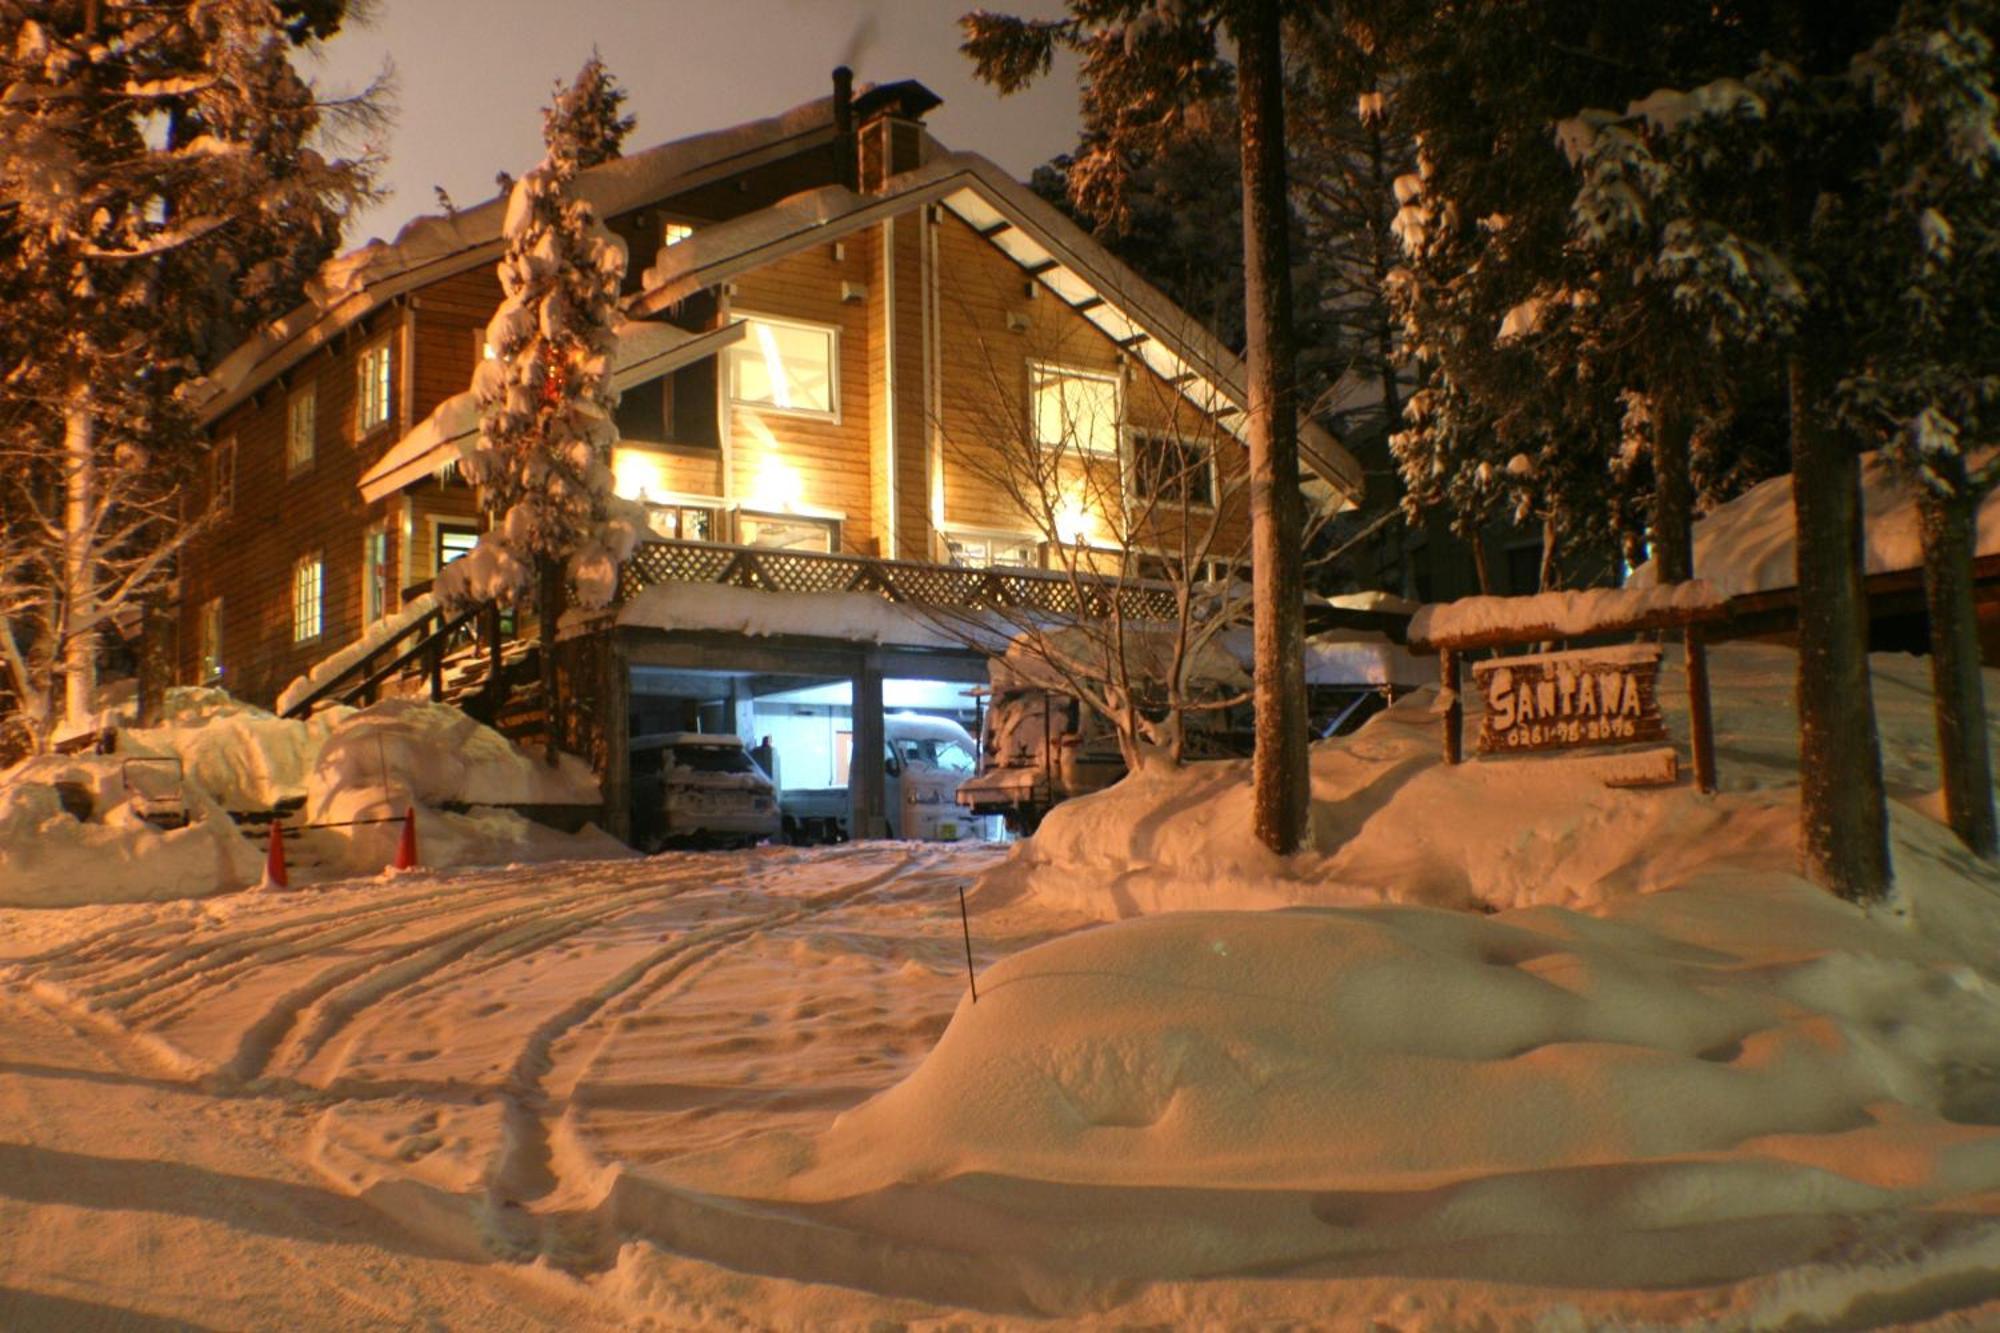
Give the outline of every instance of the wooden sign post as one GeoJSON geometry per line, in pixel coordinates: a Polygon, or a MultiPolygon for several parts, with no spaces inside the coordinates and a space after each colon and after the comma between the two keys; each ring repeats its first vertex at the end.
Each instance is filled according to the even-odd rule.
{"type": "MultiPolygon", "coordinates": [[[[1461,658],[1467,650],[1530,647],[1551,641],[1681,631],[1685,647],[1693,769],[1696,789],[1709,794],[1717,788],[1704,624],[1728,615],[1727,601],[1708,583],[1694,582],[1661,588],[1591,590],[1515,599],[1479,597],[1421,609],[1410,625],[1409,642],[1413,651],[1436,650],[1440,658],[1443,760],[1450,765],[1462,762],[1461,658]]],[[[1471,674],[1485,706],[1477,747],[1480,754],[1533,754],[1666,741],[1667,735],[1656,692],[1662,647],[1655,641],[1494,658],[1474,663],[1471,674]]],[[[1630,766],[1622,785],[1675,779],[1673,752],[1667,749],[1663,768],[1649,777],[1644,766],[1630,766]]]]}

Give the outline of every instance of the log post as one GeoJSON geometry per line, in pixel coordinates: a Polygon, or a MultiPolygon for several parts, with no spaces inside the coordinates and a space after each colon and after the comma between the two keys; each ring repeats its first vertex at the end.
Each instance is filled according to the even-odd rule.
{"type": "Polygon", "coordinates": [[[1696,789],[1705,794],[1713,794],[1717,789],[1717,778],[1710,688],[1704,632],[1700,626],[1689,623],[1684,630],[1684,647],[1689,700],[1690,736],[1696,789]]]}
{"type": "Polygon", "coordinates": [[[1442,740],[1443,760],[1448,765],[1460,764],[1462,756],[1462,736],[1463,706],[1460,694],[1460,668],[1459,651],[1452,649],[1441,649],[1439,653],[1440,683],[1446,692],[1446,705],[1443,712],[1443,733],[1442,740]]]}
{"type": "Polygon", "coordinates": [[[441,702],[443,694],[443,672],[444,644],[441,636],[433,635],[427,651],[427,664],[429,684],[429,698],[434,703],[441,702]]]}

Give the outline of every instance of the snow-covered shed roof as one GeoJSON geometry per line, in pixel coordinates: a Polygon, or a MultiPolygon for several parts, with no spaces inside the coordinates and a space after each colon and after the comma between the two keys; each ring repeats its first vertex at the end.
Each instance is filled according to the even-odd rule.
{"type": "MultiPolygon", "coordinates": [[[[1198,408],[1237,430],[1246,401],[1242,363],[1210,333],[1053,207],[978,154],[941,151],[923,166],[889,180],[880,192],[863,194],[835,185],[805,191],[763,210],[708,227],[659,251],[629,308],[635,316],[653,313],[741,273],[932,202],[947,207],[1047,289],[1188,398],[1198,408]]],[[[1358,463],[1329,432],[1308,421],[1299,432],[1304,465],[1350,504],[1358,502],[1365,483],[1358,463]]]]}
{"type": "MultiPolygon", "coordinates": [[[[475,393],[470,388],[446,399],[363,473],[358,486],[367,502],[379,500],[459,459],[461,444],[478,432],[480,415],[475,393]]],[[[708,357],[743,337],[746,326],[736,324],[699,334],[659,322],[625,320],[617,326],[612,382],[620,392],[708,357]]]]}
{"type": "MultiPolygon", "coordinates": [[[[393,242],[376,241],[327,262],[307,288],[309,300],[263,328],[227,356],[193,387],[193,405],[203,425],[231,410],[276,375],[305,358],[366,315],[404,293],[453,274],[496,262],[502,250],[503,195],[454,213],[419,217],[403,227],[393,242]]],[[[831,97],[813,100],[771,117],[672,141],[589,168],[579,176],[579,189],[604,219],[806,149],[834,135],[831,97]]]]}
{"type": "MultiPolygon", "coordinates": [[[[1769,479],[1716,509],[1693,525],[1695,574],[1735,596],[1796,586],[1796,533],[1790,473],[1769,479]]],[[[1865,568],[1869,576],[1918,569],[1922,562],[1915,491],[1905,478],[1877,452],[1862,457],[1865,568]]],[[[2000,492],[1993,492],[1981,504],[1975,536],[1977,557],[2000,554],[2000,492]]],[[[1656,581],[1655,567],[1650,561],[1634,570],[1627,583],[1647,587],[1656,581]]]]}

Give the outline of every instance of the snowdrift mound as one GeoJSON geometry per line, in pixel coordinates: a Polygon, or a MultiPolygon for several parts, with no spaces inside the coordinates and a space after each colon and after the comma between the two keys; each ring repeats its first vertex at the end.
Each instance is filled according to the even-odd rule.
{"type": "Polygon", "coordinates": [[[375,873],[391,862],[401,827],[396,822],[353,824],[357,820],[400,820],[407,808],[417,809],[422,863],[438,867],[630,855],[627,848],[593,828],[577,834],[559,833],[500,806],[595,806],[600,801],[595,777],[572,755],[552,769],[456,709],[426,702],[387,701],[362,710],[332,707],[305,721],[285,720],[214,689],[170,690],[160,726],[119,731],[115,755],[37,756],[0,775],[0,905],[50,906],[195,897],[255,884],[261,878],[265,852],[261,828],[239,828],[228,814],[300,807],[287,824],[333,825],[293,833],[294,879],[375,873]],[[146,822],[127,784],[128,761],[149,790],[167,789],[188,811],[189,827],[165,831],[146,822]],[[169,765],[146,765],[147,760],[178,760],[179,781],[169,765]]]}
{"type": "MultiPolygon", "coordinates": [[[[1656,891],[1712,870],[1789,874],[1796,868],[1797,806],[1796,655],[1780,647],[1729,643],[1710,654],[1721,792],[1703,798],[1689,784],[1650,790],[1606,789],[1588,767],[1556,759],[1470,759],[1455,768],[1441,764],[1434,690],[1419,690],[1350,735],[1312,746],[1310,849],[1287,863],[1267,854],[1253,836],[1247,762],[1209,763],[1140,772],[1108,790],[1060,805],[981,887],[988,894],[1030,893],[1050,904],[1113,919],[1150,911],[1399,902],[1495,910],[1540,905],[1590,908],[1627,893],[1656,891]]],[[[1893,798],[1935,818],[1941,809],[1926,659],[1881,654],[1871,660],[1886,782],[1893,798]]],[[[1658,691],[1671,736],[1686,754],[1685,682],[1677,651],[1670,648],[1658,691]]],[[[1477,693],[1465,695],[1468,752],[1482,722],[1477,693]]],[[[1989,697],[2000,698],[2000,672],[1987,673],[1989,697]]],[[[2000,710],[1990,732],[2000,744],[2000,710]]]]}
{"type": "Polygon", "coordinates": [[[117,756],[35,756],[0,776],[0,906],[69,906],[88,903],[146,901],[203,896],[257,881],[262,855],[245,840],[225,811],[200,787],[189,783],[183,796],[190,820],[186,827],[166,831],[145,822],[127,784],[123,759],[117,756]],[[65,787],[72,800],[81,797],[88,801],[89,818],[79,820],[64,802],[65,787]]]}

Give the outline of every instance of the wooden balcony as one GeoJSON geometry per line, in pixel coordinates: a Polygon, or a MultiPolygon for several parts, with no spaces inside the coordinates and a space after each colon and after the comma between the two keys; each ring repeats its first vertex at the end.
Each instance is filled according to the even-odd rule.
{"type": "Polygon", "coordinates": [[[1116,606],[1128,619],[1170,621],[1177,616],[1176,588],[1168,583],[1017,567],[976,568],[772,548],[674,540],[652,540],[640,545],[622,567],[618,601],[627,602],[647,587],[666,582],[707,583],[778,592],[807,593],[852,592],[877,596],[892,602],[964,611],[1039,612],[1070,618],[1106,616],[1116,606]]]}

